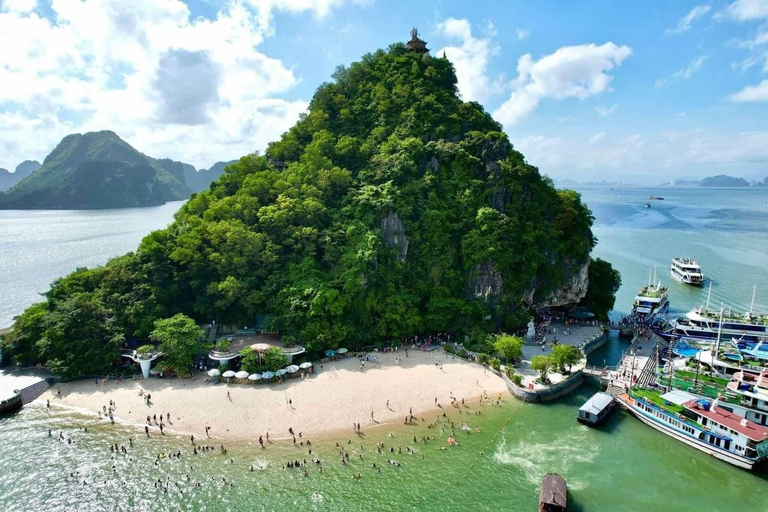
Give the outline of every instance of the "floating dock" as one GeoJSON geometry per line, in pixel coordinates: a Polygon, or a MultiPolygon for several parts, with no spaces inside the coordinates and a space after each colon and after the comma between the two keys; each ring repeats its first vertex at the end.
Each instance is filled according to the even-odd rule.
{"type": "Polygon", "coordinates": [[[614,397],[609,393],[597,392],[579,409],[577,419],[582,422],[595,425],[602,421],[608,415],[615,405],[614,397]]]}

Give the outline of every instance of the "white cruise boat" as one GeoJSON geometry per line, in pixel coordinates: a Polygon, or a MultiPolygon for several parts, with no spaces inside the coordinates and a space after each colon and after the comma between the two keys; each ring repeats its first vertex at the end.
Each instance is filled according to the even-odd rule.
{"type": "Polygon", "coordinates": [[[751,470],[757,465],[768,460],[768,428],[738,416],[721,407],[718,400],[709,400],[692,397],[687,393],[674,391],[663,394],[648,390],[630,391],[617,398],[625,407],[644,423],[669,436],[701,451],[738,467],[751,470]]]}
{"type": "Polygon", "coordinates": [[[668,288],[661,286],[660,282],[657,284],[652,284],[645,286],[639,290],[634,300],[632,312],[633,316],[645,322],[651,322],[659,316],[665,315],[668,311],[669,307],[668,288]]]}
{"type": "MultiPolygon", "coordinates": [[[[710,311],[702,307],[694,309],[686,314],[684,318],[673,320],[669,329],[662,334],[666,337],[684,340],[705,347],[716,343],[721,326],[720,317],[720,312],[710,311]]],[[[722,317],[722,338],[727,339],[731,338],[738,341],[739,348],[744,349],[754,348],[768,337],[768,317],[764,315],[744,314],[729,312],[722,317]]]]}
{"type": "Polygon", "coordinates": [[[702,286],[704,280],[700,265],[695,260],[688,258],[673,258],[670,270],[670,274],[671,278],[681,283],[696,286],[702,286]]]}

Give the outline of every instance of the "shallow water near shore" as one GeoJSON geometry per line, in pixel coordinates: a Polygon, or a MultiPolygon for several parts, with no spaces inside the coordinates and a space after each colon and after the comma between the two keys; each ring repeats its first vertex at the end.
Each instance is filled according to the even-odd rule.
{"type": "Polygon", "coordinates": [[[276,442],[261,450],[256,439],[251,442],[224,443],[229,453],[220,454],[218,440],[195,439],[198,445],[209,443],[218,449],[193,455],[189,437],[154,435],[148,440],[140,428],[110,423],[54,407],[49,413],[41,403],[27,406],[19,414],[0,419],[0,507],[4,510],[60,510],[84,507],[90,510],[430,510],[535,510],[541,478],[547,472],[558,472],[568,480],[573,510],[661,511],[666,510],[768,510],[768,482],[765,475],[746,473],[691,449],[647,427],[619,410],[600,428],[589,428],[575,421],[577,408],[597,389],[588,384],[566,399],[547,405],[525,404],[506,396],[501,406],[469,404],[465,411],[481,410],[481,415],[459,414],[454,407],[445,407],[461,446],[450,447],[446,441],[451,429],[426,428],[434,416],[410,425],[389,425],[364,431],[364,437],[353,434],[312,439],[313,455],[287,441],[276,442]],[[113,471],[109,444],[125,444],[130,454],[115,456],[113,471]],[[306,478],[302,469],[282,469],[286,461],[308,459],[306,478]],[[167,458],[154,465],[157,454],[182,451],[181,459],[167,458]],[[341,465],[336,442],[350,455],[350,464],[341,465]],[[168,494],[153,484],[158,479],[170,482],[168,494]],[[473,429],[468,433],[458,429],[462,421],[469,421],[473,429]],[[311,460],[315,455],[322,460],[323,473],[311,460]],[[385,443],[384,454],[376,454],[377,441],[385,443]],[[420,437],[432,435],[438,438],[423,444],[420,437]],[[249,472],[251,463],[266,469],[249,472]],[[401,463],[398,468],[387,463],[387,459],[401,463]],[[134,447],[129,449],[128,437],[133,437],[134,447]],[[60,430],[66,441],[55,439],[60,430]],[[48,438],[47,429],[52,428],[54,438],[48,438]],[[381,471],[373,470],[374,461],[381,471]]]}

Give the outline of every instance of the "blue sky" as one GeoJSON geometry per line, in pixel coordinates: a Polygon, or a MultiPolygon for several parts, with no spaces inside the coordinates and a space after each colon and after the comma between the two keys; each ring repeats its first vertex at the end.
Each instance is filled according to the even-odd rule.
{"type": "Polygon", "coordinates": [[[66,133],[110,128],[147,155],[180,159],[201,168],[262,148],[296,121],[319,84],[328,79],[337,65],[353,62],[363,54],[405,39],[415,24],[434,54],[445,51],[456,67],[463,98],[480,101],[502,123],[511,140],[535,166],[556,179],[603,179],[642,183],[726,173],[760,180],[768,174],[768,0],[689,2],[402,1],[362,0],[187,0],[0,0],[0,47],[0,62],[0,166],[12,169],[24,158],[42,159],[66,133]]]}

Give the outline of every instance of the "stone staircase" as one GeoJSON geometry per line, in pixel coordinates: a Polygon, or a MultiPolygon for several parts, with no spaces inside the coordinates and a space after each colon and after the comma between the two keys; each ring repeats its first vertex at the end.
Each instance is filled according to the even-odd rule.
{"type": "Polygon", "coordinates": [[[22,400],[22,404],[26,405],[36,399],[51,387],[55,383],[55,379],[51,378],[47,378],[25,388],[21,390],[22,400]]]}

